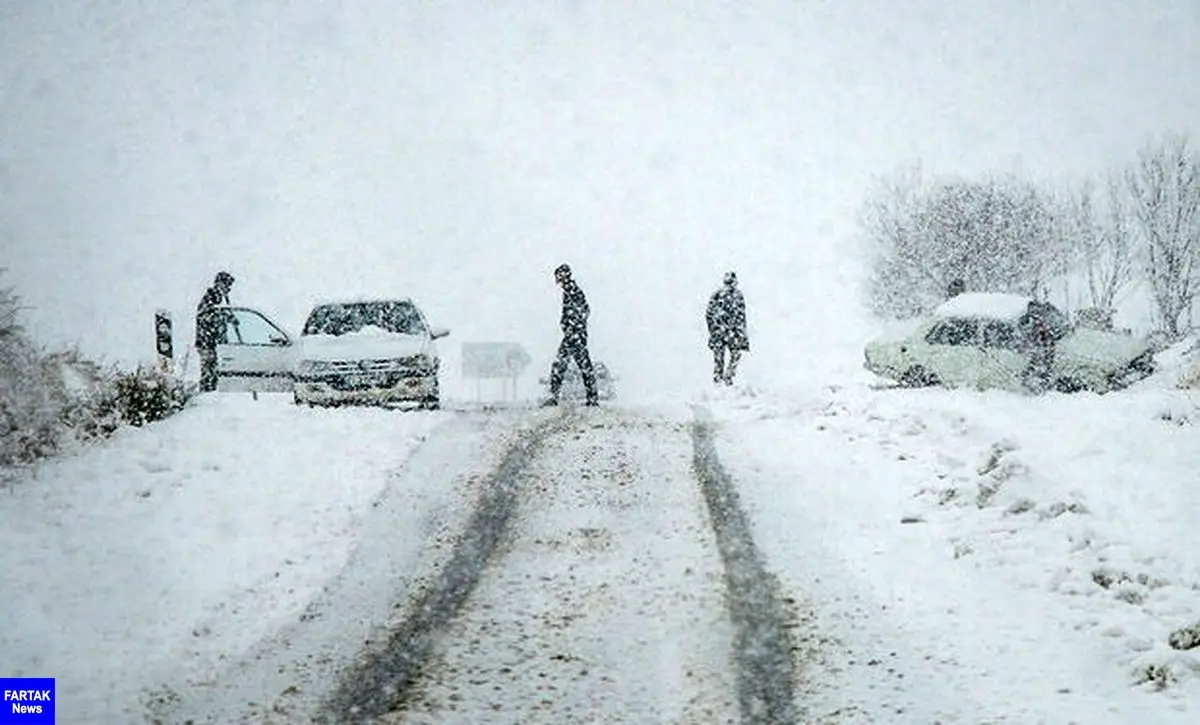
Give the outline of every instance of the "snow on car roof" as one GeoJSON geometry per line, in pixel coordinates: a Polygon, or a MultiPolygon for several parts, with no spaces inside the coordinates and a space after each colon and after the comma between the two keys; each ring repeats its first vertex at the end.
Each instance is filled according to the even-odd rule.
{"type": "Polygon", "coordinates": [[[323,298],[313,302],[313,308],[334,305],[378,304],[383,303],[400,302],[415,303],[411,297],[404,296],[398,297],[362,296],[346,296],[342,297],[323,298]]]}
{"type": "Polygon", "coordinates": [[[1003,293],[963,293],[944,302],[934,310],[934,317],[984,317],[1000,319],[1016,319],[1027,311],[1031,298],[1020,295],[1003,293]]]}

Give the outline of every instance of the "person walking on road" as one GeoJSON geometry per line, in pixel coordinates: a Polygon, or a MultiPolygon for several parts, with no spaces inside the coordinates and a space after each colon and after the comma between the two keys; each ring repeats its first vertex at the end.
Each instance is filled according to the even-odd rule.
{"type": "Polygon", "coordinates": [[[714,355],[714,383],[732,385],[741,355],[749,349],[744,296],[738,287],[737,274],[731,271],[725,275],[722,287],[711,295],[706,310],[706,320],[709,337],[708,344],[714,355]]]}
{"type": "Polygon", "coordinates": [[[225,341],[228,316],[217,309],[222,305],[228,305],[230,292],[234,282],[233,276],[228,271],[221,271],[216,276],[213,283],[205,292],[197,307],[195,344],[200,360],[201,371],[200,380],[200,391],[205,392],[216,390],[218,381],[217,352],[217,345],[225,341]]]}
{"type": "Polygon", "coordinates": [[[552,406],[558,404],[558,397],[569,362],[574,359],[586,390],[586,406],[598,406],[596,377],[588,349],[588,331],[587,326],[590,310],[585,294],[573,278],[571,268],[566,264],[561,264],[554,271],[555,282],[562,288],[562,306],[560,325],[563,336],[554,361],[551,367],[549,383],[550,395],[543,405],[552,406]]]}

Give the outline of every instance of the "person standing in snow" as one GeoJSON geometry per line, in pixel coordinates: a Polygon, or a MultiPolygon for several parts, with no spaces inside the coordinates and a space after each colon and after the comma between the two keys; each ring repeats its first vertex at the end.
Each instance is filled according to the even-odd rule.
{"type": "Polygon", "coordinates": [[[229,305],[229,295],[235,278],[227,271],[221,271],[216,276],[213,283],[205,292],[197,307],[195,345],[199,355],[201,368],[200,383],[200,390],[204,392],[216,390],[218,381],[217,355],[216,346],[226,341],[226,329],[229,317],[218,309],[219,305],[229,305]]]}
{"type": "Polygon", "coordinates": [[[714,383],[732,384],[741,355],[749,349],[744,297],[737,285],[737,275],[731,271],[725,275],[722,287],[711,295],[706,310],[706,320],[709,337],[708,344],[714,355],[714,383]]]}
{"type": "Polygon", "coordinates": [[[955,278],[947,285],[946,298],[949,299],[953,298],[965,292],[965,281],[961,278],[955,278]]]}
{"type": "Polygon", "coordinates": [[[1029,360],[1026,372],[1026,384],[1033,392],[1043,392],[1050,388],[1052,382],[1054,361],[1058,336],[1051,323],[1047,306],[1036,301],[1030,301],[1027,310],[1018,323],[1025,339],[1025,350],[1029,360]]]}
{"type": "Polygon", "coordinates": [[[573,359],[577,366],[586,390],[586,406],[598,406],[598,398],[595,373],[587,346],[588,338],[587,324],[590,310],[585,294],[573,278],[569,265],[561,264],[554,271],[555,282],[562,288],[562,308],[560,322],[563,337],[551,368],[549,382],[550,396],[542,405],[557,406],[560,391],[569,361],[573,359]]]}

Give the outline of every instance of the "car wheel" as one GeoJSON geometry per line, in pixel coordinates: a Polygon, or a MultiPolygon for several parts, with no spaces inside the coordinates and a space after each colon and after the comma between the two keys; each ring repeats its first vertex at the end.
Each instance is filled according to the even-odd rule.
{"type": "Polygon", "coordinates": [[[927,370],[923,366],[917,365],[910,368],[903,373],[900,378],[900,383],[906,387],[927,387],[939,385],[940,381],[936,375],[927,370]]]}

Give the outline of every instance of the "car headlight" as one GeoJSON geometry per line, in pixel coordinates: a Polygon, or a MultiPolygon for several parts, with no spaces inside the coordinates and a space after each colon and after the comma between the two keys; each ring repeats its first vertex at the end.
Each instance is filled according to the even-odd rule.
{"type": "Polygon", "coordinates": [[[309,377],[319,376],[330,372],[333,369],[330,363],[326,361],[308,360],[303,360],[298,365],[296,369],[296,376],[309,377]]]}

